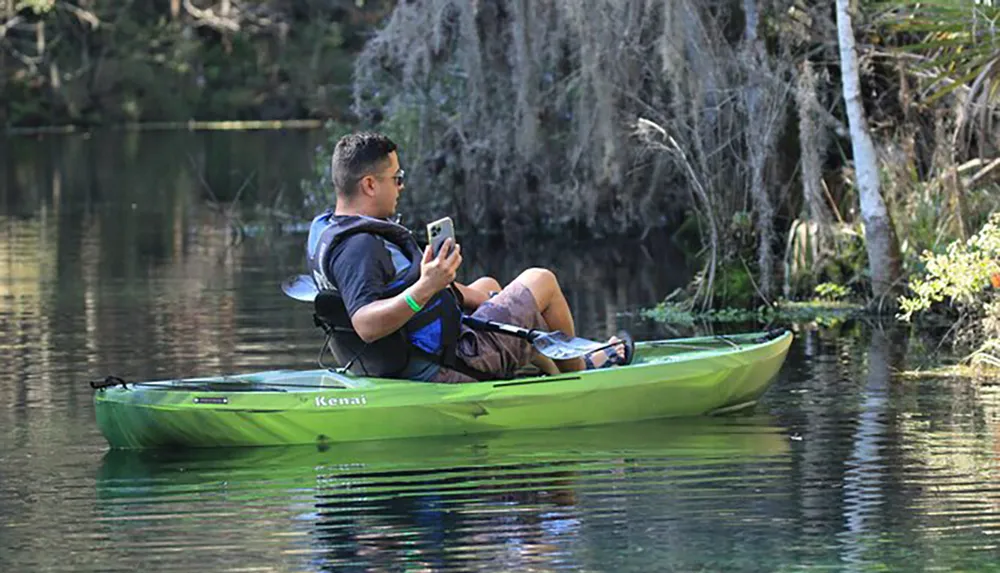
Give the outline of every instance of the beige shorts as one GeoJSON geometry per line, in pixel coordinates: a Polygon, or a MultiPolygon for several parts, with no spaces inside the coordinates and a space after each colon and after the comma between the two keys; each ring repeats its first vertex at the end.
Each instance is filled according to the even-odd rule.
{"type": "MultiPolygon", "coordinates": [[[[505,334],[472,330],[463,325],[456,351],[459,358],[473,369],[492,374],[500,378],[511,378],[517,370],[529,364],[533,353],[532,345],[525,340],[505,334]]],[[[531,329],[548,330],[548,326],[540,313],[533,295],[529,289],[521,283],[513,282],[498,294],[482,304],[472,315],[476,318],[509,324],[531,329]]],[[[459,372],[443,367],[431,381],[449,383],[472,382],[477,381],[459,372]]]]}

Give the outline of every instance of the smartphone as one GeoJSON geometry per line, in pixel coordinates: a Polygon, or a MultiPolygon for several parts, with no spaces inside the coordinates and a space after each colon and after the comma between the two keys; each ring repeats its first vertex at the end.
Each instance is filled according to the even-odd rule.
{"type": "Polygon", "coordinates": [[[437,255],[446,239],[451,238],[453,241],[453,247],[455,238],[453,220],[449,217],[445,217],[427,225],[428,242],[431,246],[433,256],[437,255]]]}

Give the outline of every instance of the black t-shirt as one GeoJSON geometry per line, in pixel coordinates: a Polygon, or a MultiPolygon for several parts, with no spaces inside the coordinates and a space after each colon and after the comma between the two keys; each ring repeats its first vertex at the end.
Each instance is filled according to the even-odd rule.
{"type": "Polygon", "coordinates": [[[396,273],[393,263],[382,238],[366,233],[359,233],[348,237],[336,245],[330,256],[328,274],[334,281],[343,299],[349,316],[353,317],[357,310],[383,297],[387,286],[392,283],[396,273]]]}
{"type": "MultiPolygon", "coordinates": [[[[398,260],[394,263],[393,255],[382,237],[366,233],[359,233],[348,237],[339,243],[333,250],[330,257],[327,273],[339,290],[349,316],[353,317],[355,312],[366,305],[385,297],[385,292],[396,278],[397,274],[410,264],[401,251],[393,246],[398,260]]],[[[421,357],[411,357],[404,371],[399,374],[400,378],[415,380],[432,380],[440,369],[439,365],[421,357]]]]}

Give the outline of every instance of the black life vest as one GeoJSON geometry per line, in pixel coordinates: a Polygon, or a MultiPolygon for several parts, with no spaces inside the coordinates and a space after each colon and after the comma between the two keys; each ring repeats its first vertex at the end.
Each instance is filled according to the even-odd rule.
{"type": "Polygon", "coordinates": [[[417,356],[448,367],[456,367],[455,345],[460,334],[462,311],[451,289],[444,289],[437,294],[399,330],[371,343],[365,343],[354,330],[344,302],[332,277],[327,274],[331,254],[337,244],[352,235],[362,233],[372,234],[383,240],[396,269],[396,275],[383,293],[383,298],[394,297],[419,280],[422,253],[410,231],[404,227],[386,220],[362,216],[336,216],[329,210],[314,219],[311,225],[307,245],[307,257],[310,273],[321,291],[315,302],[317,323],[330,334],[330,347],[337,361],[359,376],[398,377],[417,356]]]}

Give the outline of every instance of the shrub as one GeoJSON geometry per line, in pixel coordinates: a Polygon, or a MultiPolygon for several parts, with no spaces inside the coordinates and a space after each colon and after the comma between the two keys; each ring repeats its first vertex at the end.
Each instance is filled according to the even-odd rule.
{"type": "Polygon", "coordinates": [[[948,245],[944,253],[936,254],[926,250],[920,257],[924,267],[922,275],[910,281],[909,288],[913,295],[900,297],[901,313],[898,318],[908,322],[918,313],[952,313],[956,320],[950,332],[955,332],[955,344],[977,349],[970,357],[976,362],[1000,364],[996,357],[1000,348],[1000,213],[994,213],[980,231],[965,241],[955,241],[948,245]]]}

